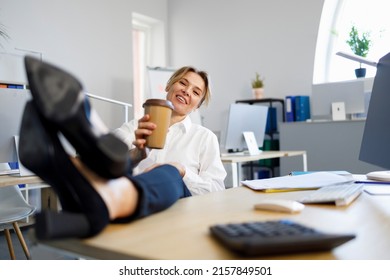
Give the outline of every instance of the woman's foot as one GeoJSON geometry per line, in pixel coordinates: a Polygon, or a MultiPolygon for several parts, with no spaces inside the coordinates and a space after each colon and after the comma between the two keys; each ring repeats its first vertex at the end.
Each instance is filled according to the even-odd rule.
{"type": "Polygon", "coordinates": [[[63,147],[58,137],[57,132],[53,129],[52,125],[41,118],[35,107],[35,104],[30,101],[26,105],[21,124],[19,146],[19,156],[22,164],[32,171],[53,187],[58,196],[64,211],[57,213],[42,212],[37,215],[36,224],[37,236],[42,239],[64,237],[85,237],[94,235],[100,232],[110,221],[110,214],[105,202],[102,198],[89,182],[75,167],[63,147]]]}
{"type": "Polygon", "coordinates": [[[81,160],[86,163],[89,167],[102,176],[108,178],[115,178],[125,175],[128,169],[130,164],[127,145],[113,135],[92,122],[89,116],[91,111],[89,102],[83,92],[82,86],[78,80],[70,74],[54,66],[32,57],[25,56],[25,66],[33,101],[41,115],[59,131],[63,134],[72,145],[80,156],[81,160]]]}
{"type": "Polygon", "coordinates": [[[67,187],[65,182],[58,181],[58,178],[60,178],[63,171],[62,167],[56,163],[56,151],[53,146],[53,142],[59,142],[55,145],[60,145],[57,132],[50,123],[45,122],[44,126],[33,102],[29,100],[26,104],[23,114],[21,123],[19,143],[19,157],[22,164],[37,175],[54,189],[58,196],[62,209],[68,212],[80,213],[81,211],[80,201],[72,188],[67,187]]]}
{"type": "Polygon", "coordinates": [[[116,219],[122,218],[130,216],[135,212],[138,202],[139,195],[135,186],[127,177],[123,177],[114,179],[109,179],[103,178],[97,175],[80,161],[77,157],[70,158],[77,169],[86,179],[103,199],[108,209],[110,220],[113,221],[116,219]]]}

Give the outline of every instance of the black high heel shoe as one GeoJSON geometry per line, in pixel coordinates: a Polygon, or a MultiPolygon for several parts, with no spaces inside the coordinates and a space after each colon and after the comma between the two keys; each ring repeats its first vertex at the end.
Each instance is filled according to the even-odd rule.
{"type": "Polygon", "coordinates": [[[82,238],[92,236],[98,233],[110,222],[108,210],[102,198],[76,168],[65,151],[58,137],[57,132],[50,123],[40,116],[36,108],[35,104],[29,101],[26,105],[23,115],[20,132],[19,147],[19,156],[22,164],[32,171],[53,187],[58,196],[63,207],[63,212],[54,212],[46,211],[36,214],[36,234],[38,239],[49,239],[73,237],[77,237],[82,238]]]}
{"type": "Polygon", "coordinates": [[[59,185],[57,181],[63,170],[53,162],[55,150],[47,143],[51,143],[53,137],[57,137],[57,133],[50,123],[46,123],[46,127],[43,127],[32,101],[27,101],[24,111],[21,124],[19,144],[20,161],[25,166],[36,174],[40,176],[40,178],[53,187],[59,198],[63,210],[76,213],[81,211],[80,204],[73,190],[59,185]]]}
{"type": "Polygon", "coordinates": [[[27,56],[25,58],[25,66],[33,100],[36,105],[38,110],[46,120],[54,124],[74,147],[83,162],[102,177],[113,178],[123,176],[129,168],[128,146],[112,134],[102,132],[95,126],[90,121],[87,117],[88,113],[85,105],[88,101],[83,92],[82,86],[78,80],[70,74],[52,65],[42,62],[35,58],[27,56]]]}

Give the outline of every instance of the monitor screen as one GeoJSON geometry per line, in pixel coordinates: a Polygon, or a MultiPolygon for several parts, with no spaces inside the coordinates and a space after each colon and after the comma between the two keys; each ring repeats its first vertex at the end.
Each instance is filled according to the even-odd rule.
{"type": "Polygon", "coordinates": [[[243,132],[250,131],[254,133],[256,141],[259,147],[262,148],[264,140],[266,126],[268,113],[268,106],[255,105],[243,104],[239,103],[237,104],[232,104],[230,105],[226,135],[225,149],[230,152],[238,152],[242,151],[247,150],[247,147],[243,133],[243,132]]]}
{"type": "Polygon", "coordinates": [[[377,70],[374,82],[366,120],[361,146],[359,160],[387,169],[390,169],[390,131],[389,127],[390,119],[390,53],[380,59],[377,65],[377,70]]]}
{"type": "MultiPolygon", "coordinates": [[[[5,88],[0,90],[0,132],[0,163],[18,162],[17,156],[14,136],[20,135],[19,134],[20,125],[26,101],[31,98],[29,91],[24,89],[15,89],[5,88]]],[[[0,169],[0,172],[4,171],[0,169]]]]}

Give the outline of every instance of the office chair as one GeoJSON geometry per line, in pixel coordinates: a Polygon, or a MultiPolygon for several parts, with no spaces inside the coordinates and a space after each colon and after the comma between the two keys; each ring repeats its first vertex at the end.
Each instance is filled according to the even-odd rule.
{"type": "Polygon", "coordinates": [[[11,223],[17,236],[24,251],[25,255],[27,259],[31,259],[30,253],[17,222],[28,217],[35,212],[36,208],[27,203],[22,194],[18,186],[17,186],[0,187],[0,227],[4,228],[4,232],[6,240],[8,245],[10,256],[12,260],[16,259],[12,242],[10,230],[11,223]]]}

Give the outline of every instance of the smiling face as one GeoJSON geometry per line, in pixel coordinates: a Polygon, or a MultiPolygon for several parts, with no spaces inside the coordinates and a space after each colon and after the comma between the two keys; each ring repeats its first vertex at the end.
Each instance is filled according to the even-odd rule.
{"type": "Polygon", "coordinates": [[[199,74],[189,71],[180,77],[176,81],[171,84],[169,82],[166,88],[167,94],[167,99],[173,103],[174,109],[173,117],[182,117],[182,119],[200,106],[202,101],[203,101],[206,93],[206,85],[204,80],[199,74]]]}

